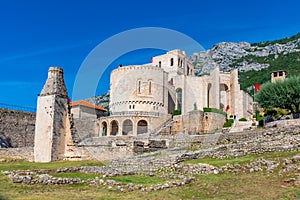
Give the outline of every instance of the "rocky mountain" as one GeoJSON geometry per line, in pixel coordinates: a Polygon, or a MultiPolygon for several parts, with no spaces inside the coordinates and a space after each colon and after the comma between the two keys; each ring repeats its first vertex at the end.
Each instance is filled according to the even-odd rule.
{"type": "Polygon", "coordinates": [[[109,111],[109,99],[110,97],[109,90],[107,94],[105,94],[101,95],[92,97],[84,100],[87,101],[93,104],[100,106],[104,108],[108,111],[109,111]]]}
{"type": "Polygon", "coordinates": [[[275,59],[279,58],[280,53],[284,55],[296,52],[300,52],[300,33],[294,36],[280,40],[275,41],[252,44],[245,42],[236,43],[232,42],[222,42],[215,45],[210,49],[206,51],[194,53],[189,59],[194,65],[196,70],[196,75],[200,75],[207,74],[216,67],[219,66],[220,70],[225,71],[229,71],[236,68],[241,72],[250,71],[250,70],[259,71],[263,69],[267,68],[271,65],[267,62],[256,62],[255,59],[246,59],[249,58],[264,58],[272,56],[275,59]]]}

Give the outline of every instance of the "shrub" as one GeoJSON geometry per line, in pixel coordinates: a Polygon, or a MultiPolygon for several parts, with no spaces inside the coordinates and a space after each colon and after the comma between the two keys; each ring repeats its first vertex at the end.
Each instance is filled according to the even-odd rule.
{"type": "Polygon", "coordinates": [[[223,127],[227,128],[225,127],[231,127],[234,122],[233,119],[226,119],[228,120],[224,123],[223,127]]]}
{"type": "Polygon", "coordinates": [[[264,126],[264,120],[259,120],[259,126],[262,127],[264,126]]]}
{"type": "Polygon", "coordinates": [[[227,113],[219,109],[214,108],[210,108],[204,107],[203,110],[205,112],[211,112],[225,115],[226,117],[227,113]]]}
{"type": "Polygon", "coordinates": [[[239,121],[247,121],[247,119],[245,118],[240,118],[239,121]]]}
{"type": "Polygon", "coordinates": [[[174,110],[173,112],[173,116],[177,115],[181,115],[181,110],[174,110]]]}

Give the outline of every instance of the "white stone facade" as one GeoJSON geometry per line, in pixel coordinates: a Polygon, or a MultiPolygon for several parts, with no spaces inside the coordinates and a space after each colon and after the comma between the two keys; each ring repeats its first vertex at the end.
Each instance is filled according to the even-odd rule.
{"type": "Polygon", "coordinates": [[[194,76],[194,66],[187,60],[185,52],[178,50],[173,50],[163,55],[157,56],[152,58],[152,63],[147,64],[121,67],[112,71],[110,83],[110,108],[111,116],[100,118],[99,123],[99,136],[108,135],[137,135],[140,133],[152,133],[170,119],[171,115],[174,110],[181,110],[181,115],[186,115],[190,112],[196,110],[202,111],[206,107],[220,109],[227,113],[228,117],[235,114],[238,119],[243,117],[250,118],[253,114],[253,100],[249,95],[240,90],[240,86],[238,82],[238,71],[234,70],[230,72],[220,72],[218,68],[212,71],[210,75],[198,77],[194,76]],[[142,132],[138,131],[140,120],[142,120],[145,126],[142,132]],[[135,118],[140,116],[140,119],[135,118]]]}

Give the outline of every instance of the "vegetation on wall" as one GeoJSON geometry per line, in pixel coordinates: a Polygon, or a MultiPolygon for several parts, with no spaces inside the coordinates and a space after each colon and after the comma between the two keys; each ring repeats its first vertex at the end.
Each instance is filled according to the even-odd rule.
{"type": "Polygon", "coordinates": [[[219,109],[213,108],[204,107],[203,110],[205,112],[210,112],[222,114],[226,116],[227,114],[227,113],[219,109]]]}
{"type": "Polygon", "coordinates": [[[181,110],[174,110],[173,112],[173,116],[177,115],[181,115],[181,110]]]}
{"type": "Polygon", "coordinates": [[[227,119],[227,120],[224,124],[223,126],[224,128],[231,127],[234,122],[234,120],[232,119],[227,119]]]}

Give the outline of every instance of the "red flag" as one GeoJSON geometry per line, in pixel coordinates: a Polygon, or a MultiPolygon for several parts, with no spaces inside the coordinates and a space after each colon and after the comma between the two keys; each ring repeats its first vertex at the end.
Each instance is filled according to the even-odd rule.
{"type": "Polygon", "coordinates": [[[226,113],[230,108],[230,107],[231,106],[227,105],[225,111],[226,109],[226,113]]]}
{"type": "Polygon", "coordinates": [[[254,88],[256,92],[260,89],[260,85],[256,83],[254,83],[254,88]]]}

